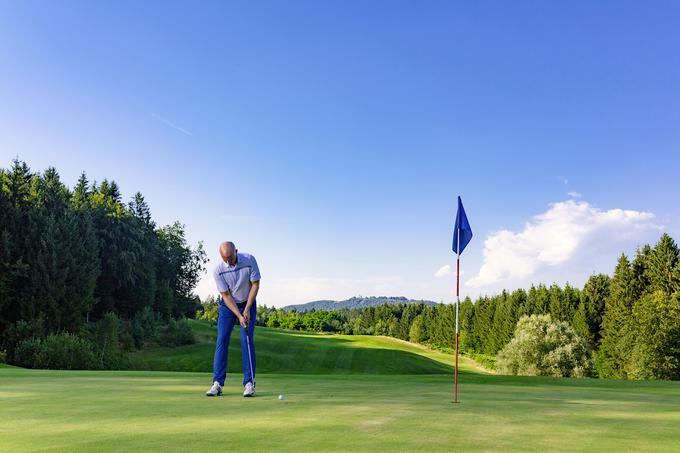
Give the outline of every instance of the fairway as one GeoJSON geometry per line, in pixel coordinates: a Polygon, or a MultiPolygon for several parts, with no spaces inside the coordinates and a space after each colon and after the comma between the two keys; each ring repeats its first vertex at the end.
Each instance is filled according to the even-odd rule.
{"type": "Polygon", "coordinates": [[[193,451],[438,451],[467,450],[524,451],[676,451],[680,439],[680,386],[674,382],[639,382],[506,377],[468,374],[460,385],[461,404],[453,405],[451,377],[443,375],[259,375],[257,397],[249,399],[240,397],[241,387],[234,379],[228,381],[224,396],[216,398],[202,396],[211,375],[200,373],[142,372],[63,372],[0,368],[0,444],[2,451],[112,451],[116,450],[193,451]],[[277,399],[278,394],[285,394],[284,402],[277,399]]]}
{"type": "MultiPolygon", "coordinates": [[[[255,336],[258,373],[355,374],[453,374],[453,355],[426,349],[420,346],[392,338],[376,336],[330,335],[286,331],[257,326],[255,336]]],[[[189,320],[198,340],[196,344],[172,348],[153,348],[130,354],[130,368],[135,370],[212,372],[214,348],[216,337],[216,328],[205,321],[189,320]]],[[[239,329],[234,328],[229,351],[229,373],[241,373],[241,357],[239,329]]],[[[463,372],[478,372],[478,368],[474,362],[462,356],[459,363],[463,372]]]]}

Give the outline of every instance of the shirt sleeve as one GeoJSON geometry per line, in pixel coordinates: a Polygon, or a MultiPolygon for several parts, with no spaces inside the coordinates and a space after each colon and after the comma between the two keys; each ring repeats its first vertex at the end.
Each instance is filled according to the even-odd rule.
{"type": "Polygon", "coordinates": [[[214,280],[217,288],[220,293],[229,291],[229,288],[224,277],[219,273],[219,267],[218,267],[214,269],[213,274],[214,280]]]}
{"type": "Polygon", "coordinates": [[[253,256],[252,259],[250,278],[250,281],[253,282],[260,281],[261,277],[258,265],[256,260],[253,256]]]}

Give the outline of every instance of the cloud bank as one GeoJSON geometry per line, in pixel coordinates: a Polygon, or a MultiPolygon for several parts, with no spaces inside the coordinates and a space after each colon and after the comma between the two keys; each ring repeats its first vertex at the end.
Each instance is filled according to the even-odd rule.
{"type": "MultiPolygon", "coordinates": [[[[630,210],[614,209],[603,211],[583,201],[570,200],[552,204],[547,211],[536,216],[519,232],[503,230],[492,233],[485,240],[483,254],[483,262],[477,275],[465,283],[470,288],[487,288],[494,285],[522,281],[548,268],[567,264],[587,254],[601,252],[605,249],[611,249],[614,254],[621,253],[621,249],[614,251],[624,243],[639,240],[651,231],[657,232],[662,228],[653,222],[654,217],[653,213],[630,210]]],[[[615,264],[612,257],[612,269],[615,264]]]]}

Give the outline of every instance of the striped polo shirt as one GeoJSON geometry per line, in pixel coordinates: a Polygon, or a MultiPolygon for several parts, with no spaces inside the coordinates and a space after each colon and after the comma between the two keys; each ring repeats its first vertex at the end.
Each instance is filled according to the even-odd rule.
{"type": "Polygon", "coordinates": [[[236,303],[242,303],[247,301],[248,296],[251,286],[251,282],[255,282],[260,280],[260,272],[255,258],[251,255],[243,253],[237,253],[237,261],[234,266],[230,266],[221,259],[214,269],[213,274],[216,285],[219,292],[229,292],[236,303]]]}

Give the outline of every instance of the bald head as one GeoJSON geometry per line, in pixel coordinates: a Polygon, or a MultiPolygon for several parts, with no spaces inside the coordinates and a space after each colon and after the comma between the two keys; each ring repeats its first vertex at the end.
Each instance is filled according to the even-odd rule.
{"type": "Polygon", "coordinates": [[[234,243],[230,241],[226,241],[221,243],[219,249],[221,258],[227,263],[232,266],[236,263],[236,258],[237,250],[234,243]]]}

